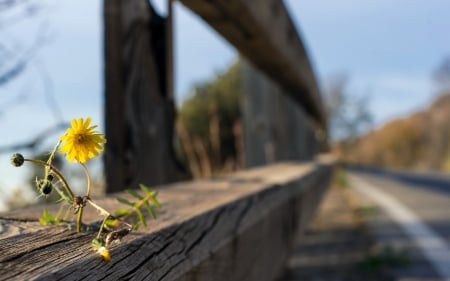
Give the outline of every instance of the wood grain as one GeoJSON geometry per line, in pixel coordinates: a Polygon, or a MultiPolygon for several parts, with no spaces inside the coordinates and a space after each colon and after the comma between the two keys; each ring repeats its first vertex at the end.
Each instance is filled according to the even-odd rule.
{"type": "MultiPolygon", "coordinates": [[[[332,161],[308,163],[283,163],[250,170],[219,178],[175,184],[159,188],[162,207],[158,212],[159,219],[148,221],[148,226],[131,233],[118,245],[111,248],[112,260],[108,263],[101,260],[89,247],[94,233],[78,234],[64,226],[40,226],[32,219],[38,215],[35,208],[30,212],[25,211],[0,215],[0,224],[2,228],[0,244],[0,280],[7,280],[233,280],[272,280],[283,271],[284,263],[290,252],[297,232],[302,229],[311,216],[323,191],[328,184],[332,166],[332,161]]],[[[119,207],[113,197],[99,198],[98,203],[111,210],[119,207]]],[[[95,211],[91,209],[85,212],[91,221],[96,217],[95,211]]]]}
{"type": "Polygon", "coordinates": [[[124,186],[132,186],[140,183],[149,184],[161,184],[188,179],[189,175],[177,162],[172,144],[174,137],[175,106],[171,92],[172,88],[172,66],[167,63],[171,61],[172,53],[167,53],[172,50],[171,40],[166,40],[166,36],[170,36],[170,25],[165,18],[157,14],[148,0],[119,0],[115,1],[104,1],[105,67],[105,132],[108,143],[105,147],[105,156],[106,186],[107,192],[113,192],[122,191],[124,186]]]}

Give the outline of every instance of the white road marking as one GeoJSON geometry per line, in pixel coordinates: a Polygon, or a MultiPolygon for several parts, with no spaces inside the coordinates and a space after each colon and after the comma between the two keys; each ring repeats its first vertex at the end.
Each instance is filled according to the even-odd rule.
{"type": "Polygon", "coordinates": [[[450,280],[450,249],[445,240],[443,239],[434,231],[424,223],[408,208],[395,198],[358,177],[354,175],[350,175],[351,186],[360,192],[370,197],[373,201],[384,209],[399,225],[422,252],[439,275],[447,280],[450,280]]]}

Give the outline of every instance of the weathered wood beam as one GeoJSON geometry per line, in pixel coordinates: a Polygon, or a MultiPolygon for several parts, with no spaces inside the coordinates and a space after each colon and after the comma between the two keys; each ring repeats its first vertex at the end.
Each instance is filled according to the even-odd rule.
{"type": "Polygon", "coordinates": [[[243,103],[242,117],[244,141],[244,157],[246,167],[258,166],[279,161],[301,160],[306,161],[313,159],[320,152],[319,144],[319,140],[316,136],[317,127],[305,113],[302,107],[298,106],[279,84],[274,82],[244,59],[241,59],[241,72],[243,92],[246,94],[243,97],[243,103]]]}
{"type": "Polygon", "coordinates": [[[188,178],[188,174],[178,165],[173,148],[173,139],[175,112],[174,103],[172,95],[171,40],[166,40],[167,36],[171,36],[171,23],[165,18],[157,14],[148,0],[118,0],[114,1],[104,1],[105,73],[105,131],[108,142],[105,149],[106,192],[116,192],[137,184],[142,183],[150,185],[166,183],[188,178]]]}
{"type": "Polygon", "coordinates": [[[185,5],[201,17],[233,45],[250,61],[283,87],[296,101],[300,103],[307,113],[313,117],[322,127],[326,126],[326,119],[320,93],[307,53],[293,22],[283,2],[279,0],[183,0],[179,0],[185,5]]]}
{"type": "MultiPolygon", "coordinates": [[[[282,273],[287,258],[292,248],[297,232],[305,227],[330,179],[332,162],[326,161],[308,163],[282,163],[241,172],[220,178],[174,184],[159,189],[162,207],[158,212],[159,218],[148,222],[149,226],[141,228],[124,238],[121,243],[111,248],[112,262],[103,262],[91,249],[90,243],[95,233],[78,234],[64,227],[52,226],[40,226],[36,221],[37,209],[4,214],[0,214],[0,279],[9,280],[160,280],[198,281],[203,280],[265,281],[273,280],[282,273]]],[[[95,201],[109,210],[121,208],[112,196],[95,201]]],[[[100,218],[94,210],[86,208],[86,218],[94,222],[100,218]]]]}

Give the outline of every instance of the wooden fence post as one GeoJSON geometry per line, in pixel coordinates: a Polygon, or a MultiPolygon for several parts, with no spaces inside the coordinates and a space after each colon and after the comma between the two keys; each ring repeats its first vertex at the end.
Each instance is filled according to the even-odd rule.
{"type": "Polygon", "coordinates": [[[165,40],[172,34],[166,30],[171,28],[170,17],[164,18],[157,14],[148,0],[104,0],[105,94],[105,130],[108,143],[106,147],[104,160],[106,175],[107,192],[114,192],[141,183],[153,185],[166,183],[188,178],[187,174],[176,161],[173,149],[173,139],[175,112],[172,94],[172,66],[167,64],[172,61],[171,45],[171,40],[165,40]]]}

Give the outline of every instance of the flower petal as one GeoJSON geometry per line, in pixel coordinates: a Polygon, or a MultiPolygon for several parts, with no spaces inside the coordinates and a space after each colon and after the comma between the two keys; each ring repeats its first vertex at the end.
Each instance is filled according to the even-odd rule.
{"type": "Polygon", "coordinates": [[[66,154],[66,157],[69,162],[78,161],[79,163],[83,163],[90,159],[99,155],[99,151],[103,151],[104,147],[101,145],[107,141],[102,134],[95,131],[98,126],[96,125],[90,126],[92,120],[89,116],[85,121],[83,118],[73,119],[71,121],[71,127],[66,130],[65,134],[59,138],[63,142],[60,151],[61,153],[66,154]]]}

